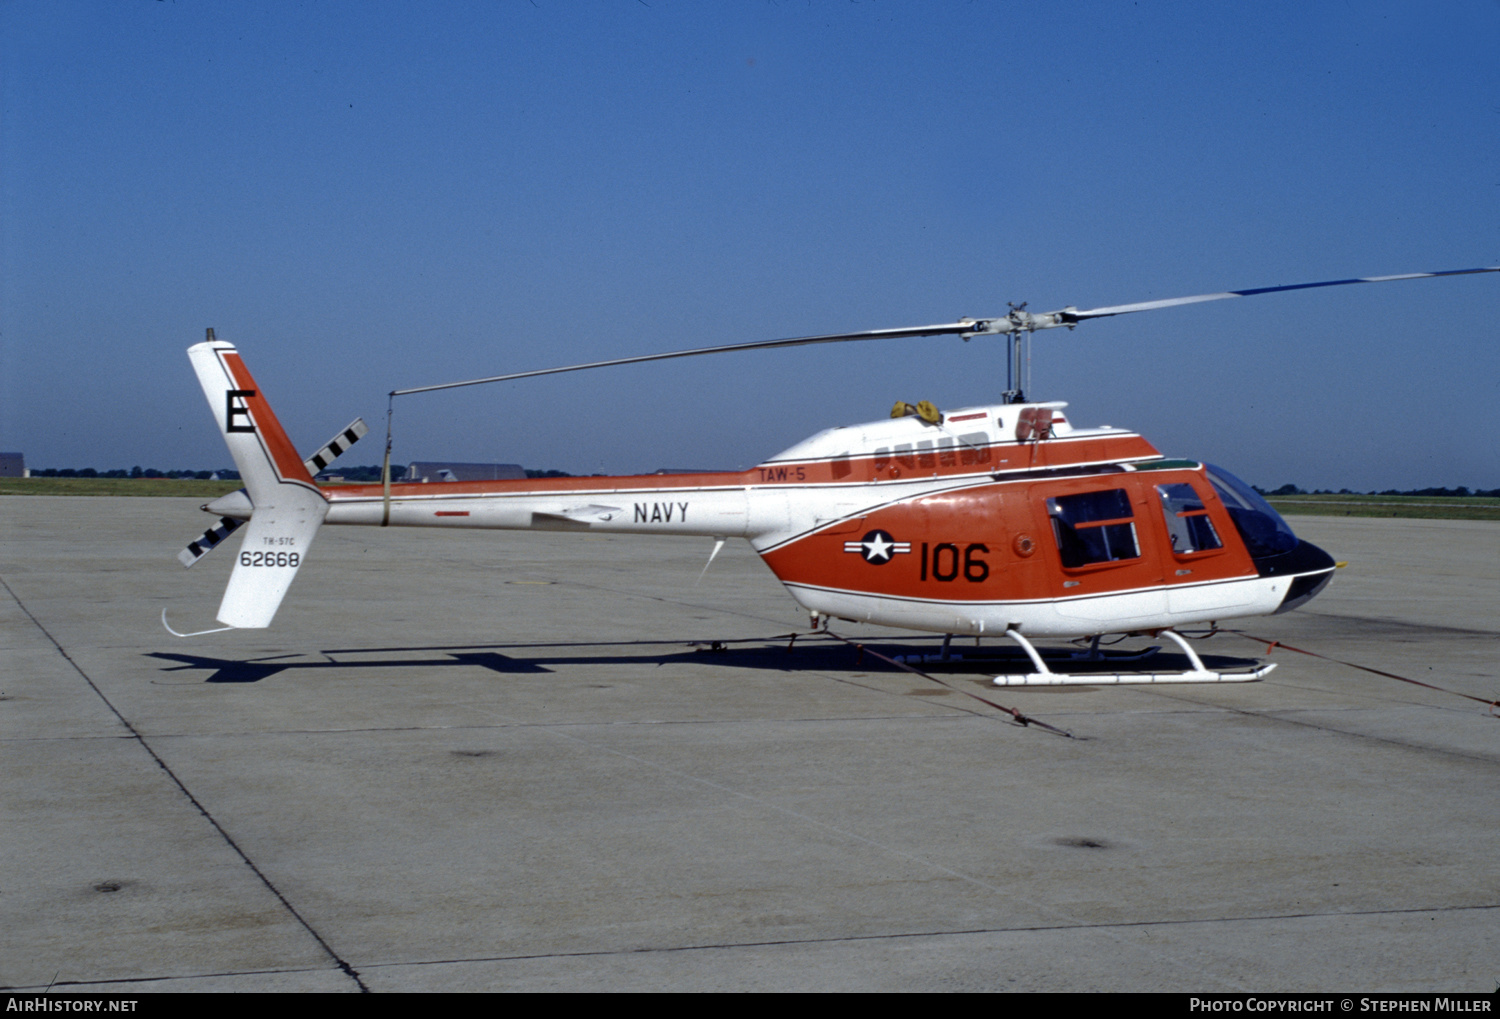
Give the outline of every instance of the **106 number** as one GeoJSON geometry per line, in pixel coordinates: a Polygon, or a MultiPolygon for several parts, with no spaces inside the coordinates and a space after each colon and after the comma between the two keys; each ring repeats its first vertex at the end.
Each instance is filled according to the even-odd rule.
{"type": "Polygon", "coordinates": [[[986,545],[979,543],[970,543],[960,552],[959,546],[953,543],[939,543],[932,547],[929,554],[929,543],[923,542],[921,548],[920,580],[927,580],[930,572],[933,579],[942,582],[950,582],[956,579],[961,571],[965,580],[975,583],[983,582],[989,575],[989,564],[979,555],[989,551],[986,545]]]}

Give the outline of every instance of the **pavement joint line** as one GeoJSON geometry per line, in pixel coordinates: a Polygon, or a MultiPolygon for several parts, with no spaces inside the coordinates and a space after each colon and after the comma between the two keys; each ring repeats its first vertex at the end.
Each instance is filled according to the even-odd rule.
{"type": "MultiPolygon", "coordinates": [[[[952,713],[842,715],[771,718],[718,718],[539,721],[509,720],[479,724],[447,725],[417,725],[306,729],[222,730],[198,732],[156,732],[151,736],[158,739],[245,738],[291,735],[333,735],[390,732],[452,732],[534,728],[539,729],[602,729],[650,726],[740,726],[840,724],[870,722],[917,722],[930,724],[966,721],[953,716],[958,712],[984,719],[1006,720],[990,713],[954,704],[952,713]]],[[[1051,713],[1082,717],[1206,715],[1227,713],[1229,709],[1209,704],[1184,708],[1115,710],[1111,709],[1064,709],[1051,713]]],[[[0,737],[0,743],[127,739],[138,738],[132,733],[118,735],[89,735],[0,737]]],[[[1287,713],[1302,711],[1321,713],[1369,711],[1366,707],[1331,707],[1324,709],[1285,709],[1287,713]]],[[[818,673],[808,673],[876,692],[889,692],[818,673]]]]}
{"type": "MultiPolygon", "coordinates": [[[[1046,904],[1035,901],[913,853],[880,843],[873,839],[814,818],[806,814],[777,804],[711,780],[691,775],[669,766],[653,762],[621,750],[588,741],[553,728],[550,732],[594,750],[618,756],[647,768],[666,773],[691,783],[705,786],[814,827],[863,844],[888,854],[931,869],[998,895],[1002,898],[1021,901],[1042,913],[1055,915],[1068,922],[1067,927],[1089,927],[1068,914],[1046,904]]],[[[1142,951],[1201,976],[1204,971],[1202,966],[1193,966],[1158,947],[1142,946],[1126,941],[1127,946],[1142,951]]],[[[1224,982],[1245,992],[1250,989],[1225,976],[1224,982]]]]}
{"type": "Polygon", "coordinates": [[[572,579],[553,579],[554,585],[604,593],[619,596],[658,602],[680,608],[694,609],[743,618],[779,626],[787,625],[785,620],[768,617],[718,605],[703,605],[693,602],[680,601],[665,595],[648,594],[640,591],[622,590],[572,579]]]}
{"type": "MultiPolygon", "coordinates": [[[[1355,911],[1319,911],[1230,917],[1190,918],[1073,925],[1034,925],[902,931],[877,934],[682,945],[652,946],[578,951],[363,963],[364,970],[388,968],[538,960],[717,951],[751,948],[820,945],[997,934],[1019,934],[1057,931],[1122,930],[1156,927],[1267,922],[1304,919],[1392,916],[1500,910],[1500,903],[1355,911]]],[[[316,973],[322,970],[303,967],[84,980],[58,981],[50,986],[86,986],[279,974],[316,973]]],[[[24,993],[45,985],[17,985],[0,987],[0,991],[24,993]]]]}
{"type": "MultiPolygon", "coordinates": [[[[966,721],[943,713],[907,715],[813,716],[778,718],[647,719],[551,722],[514,720],[481,724],[385,726],[350,728],[238,730],[218,730],[202,732],[156,732],[152,739],[247,738],[292,735],[335,735],[388,732],[453,732],[510,729],[625,728],[643,726],[751,726],[764,725],[879,722],[917,722],[930,724],[966,721]]],[[[1175,709],[1076,709],[1051,712],[1076,717],[1157,716],[1223,714],[1229,710],[1212,704],[1198,707],[1175,709]]],[[[0,743],[57,742],[97,740],[131,740],[137,736],[128,733],[119,735],[28,736],[0,737],[0,743]]],[[[1290,714],[1300,711],[1320,713],[1369,711],[1366,707],[1331,707],[1321,709],[1278,709],[1290,714]]],[[[981,718],[997,717],[978,710],[955,705],[955,710],[981,718]]],[[[1274,712],[1267,712],[1267,717],[1274,717],[1274,712]]]]}
{"type": "Polygon", "coordinates": [[[339,956],[315,928],[309,923],[180,779],[134,726],[113,704],[92,679],[18,597],[4,577],[0,574],[0,584],[18,607],[55,648],[60,656],[72,667],[139,745],[240,859],[347,976],[366,994],[368,989],[352,966],[339,956]]]}
{"type": "MultiPolygon", "coordinates": [[[[1368,693],[1361,695],[1365,698],[1378,701],[1385,705],[1392,705],[1422,711],[1430,711],[1462,717],[1494,717],[1468,707],[1444,701],[1440,703],[1425,703],[1419,700],[1407,699],[1392,695],[1368,693]]],[[[1266,710],[1283,712],[1287,714],[1314,714],[1324,712],[1366,712],[1378,710],[1374,707],[1362,705],[1331,706],[1325,708],[1313,707],[1279,708],[1266,710]]],[[[1280,682],[1276,685],[1289,689],[1313,693],[1333,693],[1326,688],[1309,684],[1280,682]]]]}
{"type": "MultiPolygon", "coordinates": [[[[1454,704],[1445,700],[1439,703],[1428,703],[1408,697],[1397,696],[1394,689],[1388,693],[1378,693],[1373,691],[1361,691],[1360,698],[1425,710],[1434,710],[1457,715],[1471,715],[1475,713],[1467,707],[1454,704]]],[[[1267,685],[1308,692],[1335,695],[1334,691],[1326,687],[1304,682],[1290,682],[1282,680],[1263,680],[1267,685]]],[[[1349,711],[1368,711],[1374,709],[1363,704],[1342,707],[1314,708],[1309,707],[1282,709],[1288,712],[1349,711]]]]}
{"type": "Polygon", "coordinates": [[[367,970],[408,966],[419,966],[653,954],[663,954],[770,947],[834,944],[998,934],[1018,934],[1060,931],[1125,931],[1145,928],[1217,924],[1235,924],[1310,919],[1416,915],[1500,909],[1500,903],[1490,904],[1353,911],[1322,911],[1229,917],[1169,919],[1090,924],[1025,925],[1010,927],[989,927],[753,941],[641,947],[411,961],[369,962],[364,964],[367,970]]]}
{"type": "MultiPolygon", "coordinates": [[[[234,730],[199,732],[160,732],[152,734],[155,739],[246,738],[294,735],[334,735],[391,732],[454,732],[509,729],[618,728],[641,726],[762,725],[899,721],[962,721],[943,715],[873,715],[832,717],[723,719],[654,719],[619,721],[580,721],[546,722],[508,721],[482,724],[456,725],[368,727],[364,728],[234,730]]],[[[130,733],[116,736],[94,735],[24,737],[0,737],[0,744],[7,743],[89,740],[130,739],[138,738],[130,733]]]]}
{"type": "MultiPolygon", "coordinates": [[[[1432,639],[1485,638],[1500,638],[1500,632],[1462,627],[1452,627],[1429,623],[1414,623],[1408,620],[1396,618],[1370,617],[1303,608],[1298,611],[1307,617],[1368,625],[1377,624],[1386,632],[1399,632],[1409,634],[1412,640],[1425,634],[1432,639]]],[[[1367,598],[1363,600],[1379,600],[1367,598]]]]}
{"type": "MultiPolygon", "coordinates": [[[[1256,710],[1228,705],[1222,705],[1219,710],[1248,717],[1297,726],[1346,737],[1380,743],[1422,754],[1428,754],[1491,765],[1500,765],[1500,760],[1478,754],[1413,743],[1391,737],[1343,729],[1290,717],[1291,711],[1280,713],[1274,709],[1256,710]]],[[[1152,689],[1152,693],[1168,699],[1199,703],[1186,694],[1152,689]]],[[[1312,712],[1320,709],[1298,709],[1312,712]]]]}
{"type": "MultiPolygon", "coordinates": [[[[983,719],[993,720],[1017,728],[1025,728],[1013,718],[1000,716],[993,711],[987,711],[973,707],[960,701],[931,704],[931,715],[938,717],[957,712],[983,719]]],[[[905,696],[908,690],[890,691],[871,684],[861,683],[852,678],[847,678],[824,672],[811,672],[810,674],[838,683],[873,692],[893,696],[905,696]]],[[[906,674],[894,672],[883,672],[879,675],[898,678],[906,674]]],[[[965,691],[952,687],[942,693],[952,692],[962,695],[965,691]]],[[[928,689],[914,684],[906,684],[912,689],[928,689]]]]}

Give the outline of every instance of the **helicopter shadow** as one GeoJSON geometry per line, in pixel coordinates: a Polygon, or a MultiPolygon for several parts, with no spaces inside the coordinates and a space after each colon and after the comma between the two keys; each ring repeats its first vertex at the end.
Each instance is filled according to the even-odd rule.
{"type": "Polygon", "coordinates": [[[854,653],[847,646],[806,646],[789,648],[755,641],[756,647],[734,647],[726,642],[706,641],[675,652],[650,650],[635,654],[546,654],[548,648],[631,647],[667,644],[682,649],[687,642],[642,641],[629,643],[426,646],[344,648],[240,660],[175,652],[148,652],[144,656],[175,664],[163,666],[163,672],[208,671],[204,682],[216,684],[255,683],[283,673],[347,669],[368,670],[386,668],[421,669],[475,666],[502,675],[547,674],[562,666],[707,664],[722,667],[785,671],[838,668],[837,659],[847,666],[854,653]],[[513,652],[532,650],[545,653],[517,657],[497,649],[513,652]]]}
{"type": "MultiPolygon", "coordinates": [[[[332,670],[481,668],[500,675],[533,675],[554,673],[558,667],[695,665],[726,669],[784,672],[804,671],[843,674],[898,670],[883,659],[929,649],[922,638],[864,642],[856,644],[788,641],[782,637],[736,641],[664,641],[345,648],[253,658],[241,660],[176,652],[147,652],[144,656],[175,664],[163,665],[162,672],[208,672],[203,682],[214,684],[252,684],[285,673],[317,674],[332,670]],[[639,648],[638,653],[556,653],[565,649],[639,648]],[[668,652],[662,645],[683,649],[668,652]]],[[[914,663],[911,668],[934,675],[985,676],[1031,671],[1031,664],[1018,649],[990,648],[978,650],[966,649],[949,660],[914,663]]],[[[1202,661],[1211,669],[1228,670],[1255,666],[1253,659],[1205,654],[1202,661]]],[[[1120,663],[1107,660],[1096,662],[1066,662],[1065,669],[1077,673],[1118,671],[1120,663]]],[[[1185,655],[1161,653],[1147,660],[1154,668],[1187,668],[1185,655]]],[[[1041,649],[1049,663],[1058,664],[1067,653],[1056,649],[1041,649]]]]}

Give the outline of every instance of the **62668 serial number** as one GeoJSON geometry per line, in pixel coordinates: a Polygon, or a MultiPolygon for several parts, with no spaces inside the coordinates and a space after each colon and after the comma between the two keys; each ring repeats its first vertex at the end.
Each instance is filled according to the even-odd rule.
{"type": "Polygon", "coordinates": [[[296,552],[242,551],[239,558],[240,565],[250,567],[297,567],[300,563],[300,554],[296,552]]]}

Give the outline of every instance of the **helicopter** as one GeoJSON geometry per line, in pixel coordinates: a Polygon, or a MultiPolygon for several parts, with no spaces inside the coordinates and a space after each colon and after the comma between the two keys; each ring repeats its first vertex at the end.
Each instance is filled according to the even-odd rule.
{"type": "Polygon", "coordinates": [[[201,507],[221,519],[178,554],[187,567],[248,525],[217,616],[221,628],[197,631],[181,636],[269,626],[322,525],[434,527],[673,535],[713,539],[710,565],[729,537],[746,539],[818,629],[833,619],[945,634],[944,657],[953,635],[1007,638],[1022,649],[1035,671],[994,677],[995,685],[1250,681],[1264,677],[1274,664],[1238,671],[1210,671],[1182,634],[1189,627],[1294,610],[1324,590],[1339,565],[1327,552],[1301,539],[1252,487],[1216,465],[1165,456],[1143,436],[1123,428],[1077,426],[1067,418],[1065,401],[1033,402],[1025,396],[1032,333],[1116,315],[1302,289],[1492,272],[1500,266],[1265,287],[1095,308],[1033,313],[1014,303],[1006,315],[921,326],[770,340],[637,356],[391,391],[381,483],[321,485],[313,477],[369,431],[358,419],[305,460],[296,451],[235,346],[208,335],[187,354],[246,487],[201,507]],[[745,471],[426,483],[392,481],[390,421],[397,396],[624,364],[781,347],[953,334],[1008,336],[1007,387],[997,404],[940,410],[931,403],[897,403],[886,420],[826,429],[745,471]],[[1183,650],[1190,668],[1164,672],[1054,672],[1033,641],[1038,638],[1089,639],[1085,660],[1111,662],[1099,639],[1112,633],[1166,638],[1183,650]]]}

